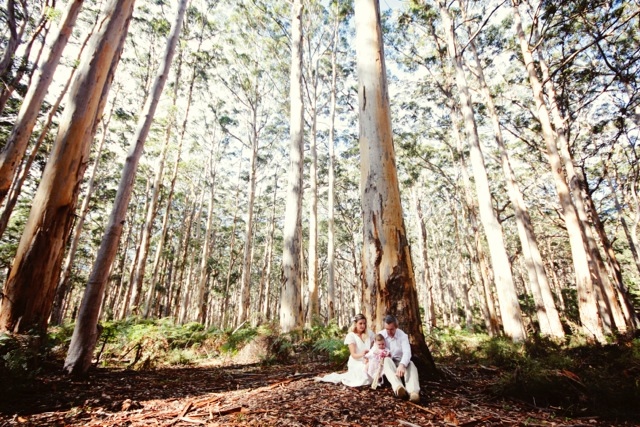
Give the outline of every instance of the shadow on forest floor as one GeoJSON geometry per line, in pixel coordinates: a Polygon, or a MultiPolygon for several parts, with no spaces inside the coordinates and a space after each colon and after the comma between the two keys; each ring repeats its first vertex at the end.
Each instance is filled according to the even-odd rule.
{"type": "Polygon", "coordinates": [[[0,425],[30,425],[99,426],[144,425],[277,426],[347,426],[400,425],[417,426],[440,425],[469,426],[526,425],[551,426],[604,425],[636,425],[640,418],[640,408],[630,408],[625,420],[615,420],[587,410],[582,416],[567,417],[559,408],[539,407],[533,402],[498,397],[491,390],[499,375],[498,369],[475,364],[460,366],[439,366],[445,374],[436,381],[421,380],[421,402],[416,404],[396,399],[388,386],[375,390],[368,387],[354,388],[313,381],[313,377],[327,373],[335,369],[329,363],[306,361],[302,363],[267,365],[254,364],[225,366],[209,364],[196,367],[160,369],[149,371],[136,371],[97,369],[85,378],[75,380],[54,372],[45,373],[27,386],[9,391],[6,384],[0,383],[0,425]]]}

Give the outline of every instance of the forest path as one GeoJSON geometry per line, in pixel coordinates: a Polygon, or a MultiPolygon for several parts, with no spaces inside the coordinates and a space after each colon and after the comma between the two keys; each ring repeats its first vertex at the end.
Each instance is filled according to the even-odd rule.
{"type": "Polygon", "coordinates": [[[0,426],[301,426],[421,426],[591,426],[634,425],[601,420],[597,417],[569,418],[555,414],[551,409],[539,408],[519,401],[497,398],[487,389],[496,376],[495,370],[477,365],[447,369],[446,379],[435,381],[421,381],[421,403],[415,404],[395,398],[388,385],[373,391],[370,387],[353,388],[314,381],[313,377],[330,372],[333,366],[320,362],[308,362],[303,364],[260,365],[256,364],[227,366],[210,364],[196,367],[161,369],[149,371],[134,371],[98,369],[82,380],[73,380],[59,374],[47,374],[40,377],[32,388],[7,395],[0,386],[0,426]]]}

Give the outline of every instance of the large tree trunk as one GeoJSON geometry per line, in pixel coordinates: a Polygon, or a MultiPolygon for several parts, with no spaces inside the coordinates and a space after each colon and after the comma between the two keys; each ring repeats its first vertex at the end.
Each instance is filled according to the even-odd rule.
{"type": "Polygon", "coordinates": [[[65,242],[69,234],[81,181],[88,162],[89,150],[95,129],[94,123],[100,115],[105,103],[101,94],[108,91],[111,70],[117,66],[123,38],[126,35],[135,0],[114,0],[111,4],[92,41],[91,47],[83,58],[76,79],[70,92],[57,137],[35,197],[34,202],[4,289],[6,297],[2,299],[0,309],[0,330],[24,332],[34,329],[45,332],[60,271],[65,242]]]}
{"type": "Polygon", "coordinates": [[[365,291],[365,312],[372,325],[379,325],[385,314],[397,315],[402,328],[409,334],[414,357],[419,368],[435,370],[432,358],[424,338],[411,256],[404,223],[397,174],[392,134],[390,109],[379,6],[378,0],[355,0],[356,45],[359,105],[361,169],[361,188],[363,223],[362,278],[365,291]]]}
{"type": "Polygon", "coordinates": [[[453,23],[445,2],[439,0],[438,3],[447,41],[449,56],[455,70],[456,82],[459,94],[461,110],[467,135],[470,145],[470,158],[474,176],[479,208],[480,217],[488,243],[503,325],[504,333],[515,341],[522,341],[526,337],[511,268],[504,241],[503,231],[493,208],[490,187],[476,126],[470,93],[456,44],[453,23]]]}
{"type": "MultiPolygon", "coordinates": [[[[116,198],[99,250],[97,258],[88,281],[64,366],[65,371],[71,374],[84,374],[90,366],[93,353],[98,336],[97,324],[104,291],[119,242],[132,190],[138,163],[143,147],[154,117],[155,111],[165,84],[178,40],[188,0],[181,0],[178,6],[178,11],[168,39],[162,64],[158,70],[152,93],[147,102],[135,136],[135,142],[126,160],[121,180],[117,191],[116,198]]],[[[132,10],[133,1],[127,8],[130,18],[132,10]]],[[[119,12],[123,9],[115,8],[119,12]]]]}
{"type": "Polygon", "coordinates": [[[538,77],[530,47],[525,36],[518,7],[519,0],[512,0],[517,36],[532,89],[538,116],[547,148],[547,155],[552,171],[554,181],[562,209],[571,247],[578,298],[578,304],[583,331],[586,335],[603,342],[604,338],[601,320],[598,313],[594,284],[590,273],[593,269],[587,253],[583,227],[578,218],[564,174],[562,162],[558,150],[556,135],[552,126],[550,114],[544,101],[542,85],[538,77]]]}
{"type": "Polygon", "coordinates": [[[19,112],[12,131],[0,154],[0,204],[5,198],[16,170],[19,166],[25,152],[43,101],[51,82],[63,51],[71,35],[77,17],[82,6],[83,0],[74,0],[69,3],[66,13],[61,22],[58,34],[53,43],[47,57],[39,68],[34,82],[30,85],[19,112]]]}
{"type": "Polygon", "coordinates": [[[95,159],[87,185],[86,191],[73,230],[71,242],[67,254],[58,286],[56,292],[51,319],[54,324],[58,325],[62,323],[62,308],[63,302],[69,288],[69,284],[76,253],[81,237],[85,219],[89,209],[89,204],[93,194],[95,177],[97,172],[105,141],[108,133],[108,129],[115,105],[115,99],[107,120],[103,122],[103,130],[97,150],[95,159]]]}
{"type": "Polygon", "coordinates": [[[280,299],[280,329],[285,333],[302,326],[301,275],[302,227],[303,160],[303,109],[302,86],[302,17],[303,9],[302,0],[293,0],[291,12],[292,25],[291,36],[290,106],[290,161],[285,215],[283,235],[283,281],[280,299]]]}

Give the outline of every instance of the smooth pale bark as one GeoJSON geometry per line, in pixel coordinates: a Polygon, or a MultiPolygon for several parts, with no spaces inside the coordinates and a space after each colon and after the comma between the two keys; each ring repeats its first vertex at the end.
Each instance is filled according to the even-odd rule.
{"type": "Polygon", "coordinates": [[[523,341],[526,337],[522,317],[508,255],[506,250],[502,228],[493,207],[490,188],[487,174],[476,126],[470,93],[462,65],[462,61],[456,45],[453,23],[445,2],[440,0],[438,3],[447,41],[449,56],[454,67],[462,114],[467,136],[470,146],[470,158],[474,176],[479,208],[480,217],[486,236],[493,269],[504,333],[514,341],[523,341]]]}
{"type": "MultiPolygon", "coordinates": [[[[471,257],[472,267],[478,270],[480,282],[482,285],[484,298],[480,303],[484,315],[487,331],[490,336],[498,336],[500,333],[500,317],[497,311],[489,272],[490,268],[488,264],[485,250],[481,236],[476,205],[472,193],[472,186],[465,155],[464,154],[462,137],[456,124],[452,128],[452,132],[456,145],[456,154],[455,156],[460,164],[460,172],[463,184],[462,189],[464,197],[464,207],[467,215],[463,217],[463,221],[467,222],[473,234],[474,247],[469,247],[469,253],[471,257]]],[[[452,96],[449,96],[447,101],[454,123],[459,122],[461,119],[455,101],[452,96]]],[[[452,88],[453,82],[448,82],[448,89],[452,88]]],[[[452,207],[452,215],[456,215],[455,211],[452,207]]]]}
{"type": "Polygon", "coordinates": [[[320,305],[318,293],[318,182],[317,132],[317,119],[318,109],[317,104],[318,68],[318,63],[316,60],[315,69],[311,74],[313,75],[313,82],[310,101],[311,105],[311,139],[310,143],[309,198],[309,222],[308,265],[308,310],[307,325],[313,325],[320,321],[320,305]]]}
{"type": "Polygon", "coordinates": [[[264,299],[260,308],[263,319],[270,319],[271,313],[270,307],[271,293],[271,274],[273,262],[274,237],[275,231],[276,211],[276,207],[278,184],[278,173],[274,173],[274,178],[273,195],[272,208],[271,223],[265,258],[265,263],[261,280],[261,290],[263,290],[264,299]]]}
{"type": "MultiPolygon", "coordinates": [[[[152,234],[158,209],[157,208],[160,190],[164,175],[164,168],[171,139],[171,132],[167,131],[164,144],[160,154],[158,157],[145,222],[143,228],[142,240],[140,244],[138,261],[136,267],[136,271],[132,285],[132,314],[141,314],[141,307],[143,288],[148,257],[152,234]]],[[[152,293],[153,289],[147,290],[152,293]]]]}
{"type": "Polygon", "coordinates": [[[340,17],[337,3],[336,7],[331,54],[331,78],[330,97],[329,130],[328,145],[329,149],[328,164],[328,207],[327,256],[327,322],[336,318],[335,309],[336,302],[335,289],[335,215],[334,211],[335,207],[335,165],[336,161],[335,150],[335,123],[336,107],[337,75],[337,55],[339,36],[340,17]]]}
{"type": "Polygon", "coordinates": [[[209,180],[208,184],[210,188],[209,195],[209,201],[207,211],[207,218],[204,239],[202,246],[202,250],[200,266],[200,274],[197,286],[197,294],[198,322],[205,324],[207,315],[206,284],[209,276],[208,271],[208,264],[212,243],[214,239],[213,224],[216,183],[216,174],[218,161],[217,157],[220,144],[220,140],[218,140],[216,150],[212,150],[210,155],[208,168],[209,180]]]}
{"type": "MultiPolygon", "coordinates": [[[[196,290],[196,283],[193,279],[196,263],[197,251],[190,251],[191,247],[188,246],[184,248],[188,253],[185,252],[184,264],[183,268],[186,268],[187,262],[187,255],[191,255],[188,264],[189,267],[186,281],[183,285],[184,290],[183,297],[183,302],[179,306],[179,311],[178,322],[182,324],[186,323],[188,317],[192,310],[191,305],[192,297],[196,290]]],[[[194,188],[200,189],[199,195],[193,215],[191,230],[194,232],[192,237],[195,241],[199,241],[200,238],[201,218],[203,210],[205,191],[201,189],[201,185],[200,184],[194,188]]]]}
{"type": "Polygon", "coordinates": [[[0,304],[0,330],[23,332],[33,330],[45,331],[53,300],[53,296],[59,277],[64,247],[71,229],[73,216],[81,182],[89,159],[89,150],[95,129],[94,123],[98,118],[104,105],[103,91],[108,91],[110,71],[117,65],[123,37],[127,33],[128,25],[132,12],[134,0],[113,0],[106,12],[106,19],[100,23],[88,49],[82,60],[75,80],[70,91],[57,136],[35,196],[33,205],[4,288],[5,297],[0,304]]]}
{"type": "Polygon", "coordinates": [[[237,324],[241,324],[247,320],[249,316],[251,300],[251,282],[253,241],[255,197],[257,178],[257,167],[259,140],[257,129],[258,121],[256,104],[252,104],[252,135],[251,133],[249,180],[248,184],[247,219],[245,225],[245,239],[243,251],[243,256],[242,277],[241,275],[237,324]]]}
{"type": "Polygon", "coordinates": [[[365,313],[372,325],[380,325],[385,313],[398,316],[401,328],[409,334],[413,354],[419,368],[431,370],[436,369],[424,338],[412,261],[403,216],[397,175],[394,149],[379,5],[378,0],[355,0],[356,45],[360,131],[361,179],[360,186],[363,214],[362,276],[365,293],[365,313]]]}
{"type": "Polygon", "coordinates": [[[303,117],[302,74],[302,17],[303,9],[302,0],[293,0],[291,11],[291,44],[290,95],[290,140],[288,181],[283,236],[283,282],[280,299],[280,325],[282,332],[286,333],[302,326],[301,271],[302,233],[303,164],[303,117]]]}
{"type": "MultiPolygon", "coordinates": [[[[234,250],[236,238],[236,231],[238,219],[239,204],[236,204],[234,212],[230,241],[229,242],[229,251],[227,273],[224,290],[222,294],[223,299],[220,307],[221,312],[220,314],[222,328],[227,327],[230,313],[228,309],[229,301],[231,297],[230,293],[232,276],[236,261],[237,261],[237,255],[234,250]]],[[[238,166],[238,170],[236,178],[234,182],[239,183],[239,181],[242,169],[242,161],[239,161],[238,166]]],[[[233,200],[238,200],[240,189],[239,184],[236,187],[236,192],[233,200]]]]}
{"type": "Polygon", "coordinates": [[[549,283],[529,214],[513,170],[509,154],[503,137],[498,114],[489,89],[475,44],[473,40],[469,43],[476,65],[475,75],[479,82],[492,125],[496,142],[500,153],[501,164],[509,197],[514,210],[516,223],[532,293],[536,307],[536,311],[542,335],[564,338],[564,332],[549,283]]]}
{"type": "Polygon", "coordinates": [[[420,198],[419,199],[417,189],[413,188],[413,194],[414,204],[420,233],[419,246],[421,257],[423,277],[422,276],[423,307],[425,312],[424,321],[428,332],[437,326],[437,322],[433,294],[433,285],[431,277],[431,269],[429,257],[428,238],[428,234],[420,198]]]}
{"type": "MultiPolygon", "coordinates": [[[[182,228],[184,232],[179,249],[180,259],[178,267],[180,271],[176,279],[175,296],[169,299],[168,305],[170,308],[171,315],[174,319],[176,323],[179,320],[181,306],[179,302],[184,298],[182,294],[186,294],[188,290],[184,283],[184,273],[187,266],[187,262],[192,235],[191,231],[193,227],[195,217],[198,204],[197,200],[193,200],[190,212],[185,218],[185,222],[182,228]]],[[[195,197],[193,193],[191,197],[195,197]]]]}
{"type": "MultiPolygon", "coordinates": [[[[615,285],[613,290],[620,303],[620,308],[625,321],[629,328],[635,329],[637,320],[635,313],[628,291],[625,286],[622,275],[622,268],[617,259],[613,245],[606,233],[604,226],[599,216],[589,190],[585,191],[585,201],[588,207],[590,215],[593,221],[593,226],[598,235],[604,251],[607,256],[607,269],[612,278],[614,279],[615,285]]],[[[583,181],[582,186],[587,188],[587,183],[583,181]]]]}
{"type": "Polygon", "coordinates": [[[42,104],[52,80],[63,51],[71,35],[77,17],[82,6],[83,0],[73,0],[69,4],[65,14],[61,21],[58,34],[55,38],[47,56],[38,69],[35,79],[30,85],[19,112],[11,133],[0,153],[0,204],[4,200],[10,187],[14,175],[24,155],[42,104]]]}
{"type": "Polygon", "coordinates": [[[135,137],[135,142],[127,157],[113,207],[100,245],[98,254],[90,275],[85,291],[64,366],[66,372],[72,374],[84,374],[90,366],[98,335],[97,324],[105,288],[114,258],[118,247],[129,202],[132,192],[138,163],[150,128],[154,117],[155,111],[168,76],[170,67],[179,37],[188,0],[181,0],[178,6],[178,10],[168,38],[163,60],[156,76],[151,95],[148,99],[139,122],[135,137]]]}
{"type": "Polygon", "coordinates": [[[517,36],[532,89],[538,119],[541,125],[543,135],[547,148],[546,154],[552,170],[552,174],[562,209],[570,243],[575,275],[579,310],[583,331],[587,335],[604,343],[604,337],[601,320],[598,313],[594,285],[590,272],[592,271],[591,262],[586,250],[586,244],[582,227],[572,200],[568,184],[563,173],[563,165],[559,154],[556,134],[551,123],[551,117],[544,100],[542,85],[538,77],[530,47],[525,36],[518,7],[518,0],[512,0],[513,10],[517,36]]]}

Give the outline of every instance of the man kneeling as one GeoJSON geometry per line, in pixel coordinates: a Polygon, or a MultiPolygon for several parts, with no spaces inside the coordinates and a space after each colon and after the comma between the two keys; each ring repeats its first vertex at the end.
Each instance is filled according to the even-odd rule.
{"type": "Polygon", "coordinates": [[[402,330],[398,329],[398,321],[396,317],[392,315],[386,315],[383,320],[384,329],[379,332],[385,339],[386,347],[389,351],[391,357],[384,358],[383,374],[390,383],[395,394],[401,398],[406,398],[408,393],[410,402],[416,403],[420,401],[419,390],[420,392],[418,373],[417,369],[411,359],[411,349],[408,335],[402,330]]]}

